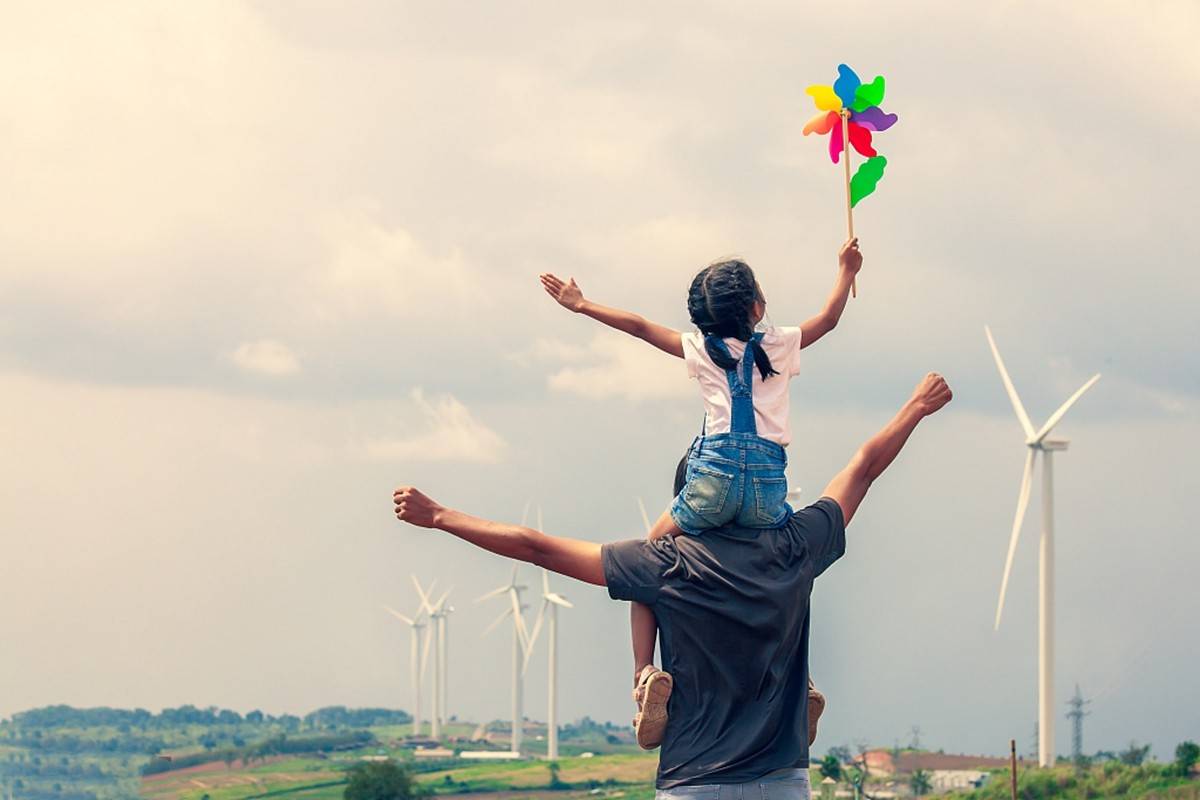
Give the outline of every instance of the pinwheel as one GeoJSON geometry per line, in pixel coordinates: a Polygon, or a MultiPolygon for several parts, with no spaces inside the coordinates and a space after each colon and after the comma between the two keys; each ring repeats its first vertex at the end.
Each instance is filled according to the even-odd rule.
{"type": "Polygon", "coordinates": [[[878,154],[872,143],[872,133],[887,130],[898,120],[897,115],[884,112],[880,107],[885,91],[885,82],[883,76],[877,76],[869,83],[864,84],[849,66],[842,64],[837,67],[839,75],[833,86],[813,85],[806,89],[819,110],[803,128],[803,134],[829,134],[829,154],[835,165],[844,154],[848,234],[851,239],[854,235],[852,209],[860,200],[874,192],[887,164],[886,158],[878,154]],[[852,177],[850,170],[850,148],[866,158],[852,177]]]}

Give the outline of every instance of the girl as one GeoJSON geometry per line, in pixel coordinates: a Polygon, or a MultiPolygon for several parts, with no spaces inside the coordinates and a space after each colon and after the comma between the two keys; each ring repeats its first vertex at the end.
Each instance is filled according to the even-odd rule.
{"type": "MultiPolygon", "coordinates": [[[[740,260],[719,261],[702,270],[692,281],[687,300],[690,318],[700,333],[684,333],[646,320],[638,315],[587,301],[573,278],[568,283],[550,273],[539,276],[544,289],[562,306],[637,337],[684,361],[689,375],[698,381],[705,409],[704,426],[688,452],[684,486],[647,535],[652,539],[683,534],[699,535],[708,530],[730,524],[750,528],[774,528],[783,525],[793,512],[786,500],[786,447],[790,441],[788,380],[798,373],[799,353],[834,328],[842,315],[854,277],[861,268],[862,258],[856,238],[845,242],[839,253],[839,274],[822,312],[797,327],[755,329],[764,318],[767,301],[750,267],[740,260]]],[[[635,669],[635,696],[642,708],[634,721],[639,744],[648,749],[659,745],[666,725],[666,703],[672,687],[672,677],[652,665],[657,629],[652,610],[636,602],[630,607],[635,669]]]]}

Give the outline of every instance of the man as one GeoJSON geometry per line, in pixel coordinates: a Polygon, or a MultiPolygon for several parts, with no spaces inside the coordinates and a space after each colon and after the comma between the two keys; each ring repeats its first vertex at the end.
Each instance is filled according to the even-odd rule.
{"type": "Polygon", "coordinates": [[[676,679],[656,782],[659,798],[741,800],[749,791],[762,800],[805,800],[809,797],[807,719],[809,600],[813,580],[845,552],[844,532],[873,481],[892,463],[919,422],[947,404],[953,395],[941,375],[928,374],[889,424],[862,446],[814,504],[795,513],[782,529],[762,531],[728,527],[692,536],[600,544],[551,536],[529,528],[483,520],[440,505],[410,486],[393,492],[396,517],[419,526],[441,529],[491,552],[533,564],[590,583],[606,586],[614,600],[637,600],[655,609],[663,666],[676,679]]]}

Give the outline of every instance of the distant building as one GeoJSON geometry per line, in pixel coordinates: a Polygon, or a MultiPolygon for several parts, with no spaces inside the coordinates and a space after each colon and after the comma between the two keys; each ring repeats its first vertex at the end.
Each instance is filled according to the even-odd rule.
{"type": "Polygon", "coordinates": [[[409,737],[401,742],[401,747],[419,749],[430,748],[437,748],[441,746],[441,742],[437,740],[425,738],[409,737]]]}
{"type": "Polygon", "coordinates": [[[930,783],[934,792],[940,793],[955,790],[964,790],[981,787],[987,780],[990,773],[977,770],[932,770],[930,774],[930,783]]]}
{"type": "Polygon", "coordinates": [[[456,755],[454,751],[443,747],[431,747],[429,748],[419,748],[413,751],[414,756],[420,758],[452,758],[456,755]]]}
{"type": "Polygon", "coordinates": [[[520,754],[514,753],[508,750],[476,751],[464,750],[459,752],[459,757],[463,759],[474,760],[517,760],[525,757],[520,754]]]}
{"type": "MultiPolygon", "coordinates": [[[[897,754],[888,749],[878,749],[865,752],[865,758],[868,769],[872,774],[882,775],[910,774],[919,769],[932,773],[937,772],[955,773],[960,772],[981,772],[989,769],[1006,768],[1009,764],[1009,758],[972,755],[950,754],[919,751],[902,751],[897,754]]],[[[1026,764],[1026,760],[1021,760],[1020,764],[1026,764]]]]}

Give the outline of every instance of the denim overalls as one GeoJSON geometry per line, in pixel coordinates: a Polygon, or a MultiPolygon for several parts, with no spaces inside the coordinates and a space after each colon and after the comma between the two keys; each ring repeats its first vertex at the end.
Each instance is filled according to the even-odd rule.
{"type": "MultiPolygon", "coordinates": [[[[753,355],[749,341],[738,368],[725,370],[731,396],[731,424],[729,433],[698,436],[689,450],[685,485],[673,502],[670,511],[675,524],[684,532],[693,535],[731,523],[744,528],[779,528],[793,513],[786,500],[787,482],[784,471],[787,463],[786,449],[777,443],[758,436],[752,397],[753,355]]],[[[733,358],[723,340],[716,337],[708,337],[723,354],[733,358]]],[[[759,342],[763,334],[755,333],[750,342],[759,342]]]]}

